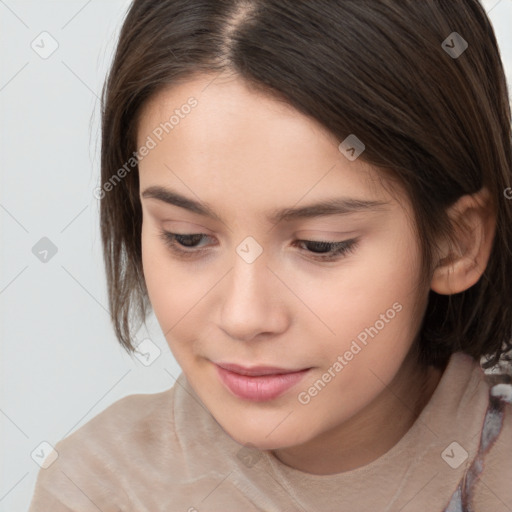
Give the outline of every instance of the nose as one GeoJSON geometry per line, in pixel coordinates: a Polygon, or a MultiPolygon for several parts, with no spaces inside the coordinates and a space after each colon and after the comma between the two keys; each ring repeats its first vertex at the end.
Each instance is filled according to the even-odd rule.
{"type": "Polygon", "coordinates": [[[222,291],[223,297],[220,319],[220,326],[231,338],[243,341],[249,341],[259,337],[279,334],[286,329],[288,322],[288,314],[285,303],[285,287],[267,266],[266,258],[261,256],[251,263],[245,261],[236,254],[232,271],[225,277],[222,291]]]}

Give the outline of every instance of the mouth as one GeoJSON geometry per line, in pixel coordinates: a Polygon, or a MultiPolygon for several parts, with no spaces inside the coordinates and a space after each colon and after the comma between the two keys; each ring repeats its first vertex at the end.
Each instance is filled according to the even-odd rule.
{"type": "Polygon", "coordinates": [[[271,366],[257,366],[247,367],[235,364],[229,363],[214,363],[218,366],[233,373],[236,373],[240,375],[251,376],[283,375],[284,374],[297,373],[306,370],[310,368],[296,369],[287,369],[271,366]]]}
{"type": "Polygon", "coordinates": [[[242,399],[257,402],[268,401],[274,399],[283,394],[299,383],[312,368],[298,369],[289,369],[267,366],[262,366],[244,367],[239,365],[224,363],[216,363],[215,365],[219,379],[232,395],[242,399]]]}

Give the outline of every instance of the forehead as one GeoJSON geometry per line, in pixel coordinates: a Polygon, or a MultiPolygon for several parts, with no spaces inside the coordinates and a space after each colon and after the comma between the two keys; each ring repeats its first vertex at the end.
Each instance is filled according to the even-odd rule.
{"type": "Polygon", "coordinates": [[[364,199],[389,200],[389,195],[383,187],[377,170],[360,160],[350,161],[337,149],[341,141],[319,123],[283,102],[250,88],[238,77],[219,77],[212,75],[200,75],[185,82],[161,90],[148,101],[140,113],[137,134],[137,147],[141,147],[151,137],[157,144],[139,164],[141,186],[166,185],[180,189],[189,196],[191,192],[213,205],[218,201],[218,193],[223,191],[225,199],[238,197],[238,203],[248,207],[252,202],[271,210],[276,204],[285,206],[302,200],[306,202],[335,195],[364,199]]]}

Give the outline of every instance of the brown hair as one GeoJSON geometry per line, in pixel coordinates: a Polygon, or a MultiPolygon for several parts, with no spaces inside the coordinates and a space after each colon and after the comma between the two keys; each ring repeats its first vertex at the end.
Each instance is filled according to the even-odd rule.
{"type": "Polygon", "coordinates": [[[118,340],[127,351],[135,350],[130,337],[132,321],[143,322],[150,306],[142,270],[141,247],[142,212],[140,203],[136,145],[137,119],[145,102],[162,88],[191,79],[194,74],[230,72],[239,75],[251,86],[287,103],[321,123],[341,141],[353,132],[367,147],[360,158],[398,180],[408,194],[414,208],[415,224],[422,249],[423,279],[430,280],[436,236],[453,232],[445,210],[461,196],[477,192],[484,185],[490,190],[498,224],[489,262],[481,280],[464,292],[446,297],[431,291],[419,338],[421,362],[442,366],[451,354],[460,349],[477,359],[487,356],[486,369],[512,348],[512,201],[504,196],[512,183],[511,113],[504,72],[494,31],[484,10],[477,0],[314,0],[134,0],[127,14],[102,96],[101,201],[101,229],[111,316],[118,340]],[[441,44],[455,31],[469,43],[461,56],[450,55],[441,44]],[[125,168],[129,160],[134,170],[125,168]]]}

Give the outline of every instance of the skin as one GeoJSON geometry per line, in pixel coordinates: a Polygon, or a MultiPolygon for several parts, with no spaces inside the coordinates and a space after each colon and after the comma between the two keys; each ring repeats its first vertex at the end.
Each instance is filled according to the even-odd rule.
{"type": "MultiPolygon", "coordinates": [[[[339,140],[314,121],[283,103],[250,89],[237,76],[222,79],[202,74],[185,83],[159,92],[143,107],[138,125],[138,148],[160,123],[164,122],[193,95],[199,102],[139,163],[141,201],[143,210],[142,249],[144,275],[152,307],[172,352],[194,390],[222,428],[236,441],[270,451],[286,465],[309,473],[330,474],[357,468],[384,454],[406,433],[434,392],[443,370],[419,368],[415,357],[416,339],[427,303],[429,287],[419,287],[420,256],[410,201],[395,184],[392,195],[374,170],[359,159],[350,162],[338,149],[339,140]],[[264,402],[254,402],[235,397],[222,385],[212,361],[237,363],[245,366],[266,365],[297,369],[313,367],[306,378],[279,398],[264,402]],[[264,217],[268,212],[339,196],[387,202],[382,209],[270,224],[264,217]],[[403,307],[308,404],[299,403],[298,396],[321,378],[364,329],[370,327],[397,302],[403,307]],[[223,221],[213,219],[141,194],[153,185],[166,187],[197,201],[208,203],[223,221]],[[340,241],[358,238],[354,250],[329,263],[314,260],[319,248],[295,243],[299,240],[340,241]],[[184,234],[202,233],[208,236],[190,242],[206,252],[188,259],[173,252],[160,236],[161,230],[184,234]],[[253,237],[264,251],[253,263],[247,263],[235,250],[247,236],[253,237]]],[[[450,280],[452,266],[438,266],[431,283],[441,293],[453,293],[481,274],[487,260],[484,253],[480,269],[458,262],[458,281],[450,280]]]]}

